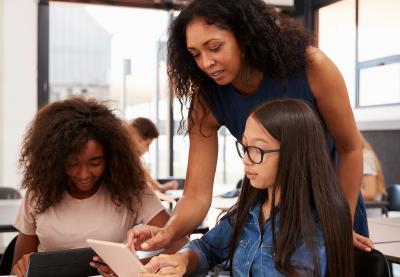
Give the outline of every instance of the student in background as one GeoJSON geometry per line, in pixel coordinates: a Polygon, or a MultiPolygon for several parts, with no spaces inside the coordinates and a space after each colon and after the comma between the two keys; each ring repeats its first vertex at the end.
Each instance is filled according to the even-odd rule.
{"type": "MultiPolygon", "coordinates": [[[[148,151],[150,146],[154,139],[157,139],[159,135],[157,128],[154,123],[150,120],[142,117],[138,117],[130,123],[128,128],[132,138],[134,151],[141,157],[148,151]]],[[[174,180],[161,184],[157,180],[153,179],[147,170],[145,170],[145,177],[146,181],[152,189],[162,192],[166,192],[167,190],[176,189],[178,188],[178,183],[174,180]]]]}
{"type": "Polygon", "coordinates": [[[232,276],[311,276],[348,277],[353,276],[352,220],[349,207],[342,191],[325,144],[325,136],[318,118],[311,108],[301,100],[275,100],[256,107],[248,117],[242,139],[236,143],[238,154],[243,160],[245,175],[242,189],[238,202],[216,226],[200,239],[191,241],[185,249],[174,255],[162,255],[155,257],[146,265],[149,270],[158,274],[143,274],[139,276],[178,276],[196,274],[203,276],[216,265],[221,264],[228,265],[232,276]]]}
{"type": "MultiPolygon", "coordinates": [[[[381,164],[375,152],[370,144],[360,132],[363,145],[363,173],[361,191],[364,200],[369,201],[381,201],[383,196],[387,195],[385,187],[385,183],[382,169],[381,164]]],[[[378,217],[382,215],[382,210],[379,208],[368,208],[367,211],[367,217],[378,217]]]]}
{"type": "MultiPolygon", "coordinates": [[[[20,163],[23,170],[22,188],[27,189],[26,195],[18,214],[15,225],[19,232],[15,247],[13,272],[18,276],[24,276],[32,252],[39,252],[83,247],[87,247],[86,240],[88,238],[120,242],[126,238],[127,231],[135,225],[141,223],[161,227],[168,221],[169,215],[153,192],[147,185],[139,156],[131,150],[130,138],[121,121],[103,104],[93,99],[73,98],[66,100],[52,103],[40,109],[30,125],[23,142],[20,163]]],[[[181,241],[170,247],[175,250],[185,241],[181,241]]]]}

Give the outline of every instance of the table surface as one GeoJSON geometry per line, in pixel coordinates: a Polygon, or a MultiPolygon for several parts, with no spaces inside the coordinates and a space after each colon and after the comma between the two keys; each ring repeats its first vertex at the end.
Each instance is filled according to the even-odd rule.
{"type": "MultiPolygon", "coordinates": [[[[400,242],[400,225],[393,225],[386,223],[379,222],[375,222],[369,219],[368,223],[370,238],[373,242],[374,244],[392,242],[400,242]]],[[[390,223],[392,221],[382,221],[384,222],[388,222],[390,223]]]]}
{"type": "Polygon", "coordinates": [[[393,242],[391,243],[384,243],[376,244],[375,247],[378,250],[383,253],[386,257],[388,261],[396,263],[400,263],[400,242],[393,242]]]}
{"type": "Polygon", "coordinates": [[[6,199],[8,200],[0,200],[0,231],[3,232],[11,231],[15,231],[15,229],[12,225],[16,222],[15,221],[22,199],[14,199],[10,200],[6,199]]]}

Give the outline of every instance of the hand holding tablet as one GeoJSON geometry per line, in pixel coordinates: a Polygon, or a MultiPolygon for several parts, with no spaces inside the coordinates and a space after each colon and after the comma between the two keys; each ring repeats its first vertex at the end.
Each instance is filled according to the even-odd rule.
{"type": "Polygon", "coordinates": [[[99,240],[87,239],[88,244],[116,274],[120,277],[129,277],[136,276],[142,272],[147,272],[147,270],[139,259],[140,258],[148,258],[155,255],[160,253],[163,250],[157,251],[148,252],[140,251],[136,252],[134,249],[130,249],[126,244],[99,240]]]}

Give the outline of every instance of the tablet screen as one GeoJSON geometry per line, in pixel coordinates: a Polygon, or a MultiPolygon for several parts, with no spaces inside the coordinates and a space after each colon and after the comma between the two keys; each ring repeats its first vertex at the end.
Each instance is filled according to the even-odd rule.
{"type": "Polygon", "coordinates": [[[74,277],[98,275],[98,271],[89,265],[90,262],[96,254],[91,248],[76,248],[78,249],[73,249],[45,252],[38,252],[34,253],[30,256],[30,260],[27,271],[26,277],[74,277]]]}
{"type": "Polygon", "coordinates": [[[132,252],[125,244],[106,241],[102,241],[98,240],[88,239],[87,242],[93,249],[112,270],[120,277],[128,277],[135,276],[141,272],[146,272],[145,268],[138,258],[136,252],[132,252]]]}

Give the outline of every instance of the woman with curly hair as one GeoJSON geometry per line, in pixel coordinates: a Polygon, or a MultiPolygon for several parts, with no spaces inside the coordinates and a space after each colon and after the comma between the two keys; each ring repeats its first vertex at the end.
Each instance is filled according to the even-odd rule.
{"type": "Polygon", "coordinates": [[[136,231],[135,235],[139,235],[152,229],[153,236],[140,245],[145,249],[154,249],[186,234],[200,223],[207,213],[211,202],[213,181],[215,174],[218,151],[217,131],[222,126],[226,126],[234,137],[241,139],[250,110],[257,104],[273,99],[290,98],[305,100],[319,115],[324,124],[329,150],[334,161],[338,163],[338,175],[354,220],[354,245],[369,252],[372,242],[367,238],[368,230],[363,202],[359,194],[362,171],[362,151],[361,144],[344,81],[336,66],[324,53],[313,45],[313,35],[288,19],[282,17],[262,0],[193,0],[180,13],[171,24],[168,43],[168,72],[172,88],[181,104],[189,107],[187,126],[190,142],[189,156],[184,195],[175,208],[171,219],[165,227],[160,229],[145,227],[136,231]],[[188,208],[195,205],[195,210],[188,208]]]}
{"type": "MultiPolygon", "coordinates": [[[[138,156],[131,151],[131,143],[128,134],[121,121],[103,104],[93,99],[72,98],[50,104],[40,109],[30,125],[23,142],[20,163],[23,170],[22,187],[28,190],[18,213],[15,225],[19,232],[15,247],[13,272],[19,276],[24,276],[29,260],[30,253],[82,247],[87,247],[86,238],[92,238],[119,242],[124,240],[129,229],[140,223],[162,227],[170,217],[160,202],[145,182],[143,170],[138,156]]],[[[177,245],[171,245],[174,251],[177,245]]]]}

